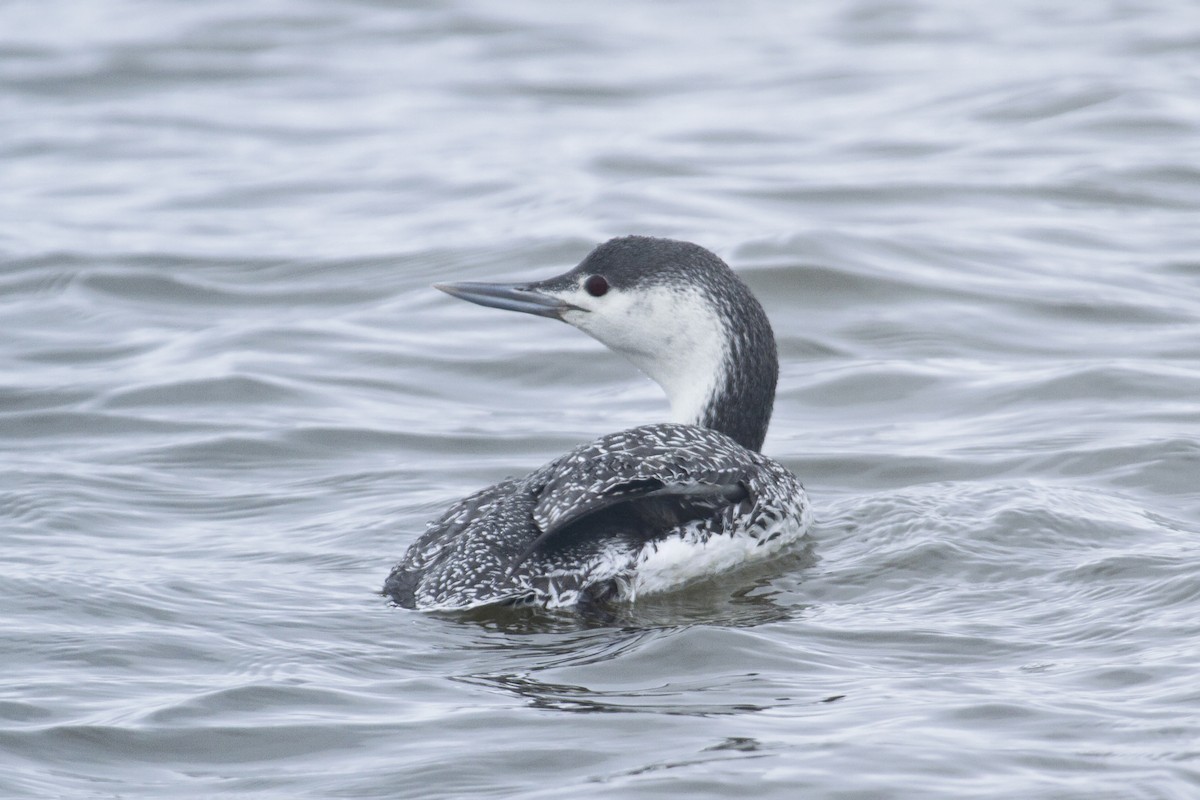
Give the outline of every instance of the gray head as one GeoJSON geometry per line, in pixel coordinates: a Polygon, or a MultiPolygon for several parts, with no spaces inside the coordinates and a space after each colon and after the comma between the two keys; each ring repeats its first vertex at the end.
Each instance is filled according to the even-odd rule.
{"type": "Polygon", "coordinates": [[[436,285],[446,293],[483,305],[556,318],[573,325],[628,358],[662,387],[671,402],[673,420],[720,430],[750,449],[760,450],[770,418],[778,372],[775,341],[764,311],[746,286],[722,260],[704,248],[688,242],[628,235],[598,246],[574,270],[544,281],[518,284],[462,283],[436,285]]]}

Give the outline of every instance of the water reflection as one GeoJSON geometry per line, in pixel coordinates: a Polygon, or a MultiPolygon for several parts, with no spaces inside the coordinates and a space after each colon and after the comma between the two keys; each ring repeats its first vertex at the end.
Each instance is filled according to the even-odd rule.
{"type": "Polygon", "coordinates": [[[649,597],[605,609],[603,614],[574,615],[537,609],[487,608],[453,616],[452,620],[475,646],[490,653],[486,663],[468,658],[470,672],[450,679],[512,696],[530,707],[582,713],[642,713],[707,717],[755,713],[794,699],[768,672],[779,656],[770,637],[748,632],[759,627],[792,621],[808,608],[792,601],[777,585],[783,576],[798,576],[815,562],[814,546],[809,540],[777,560],[704,581],[681,592],[649,597]],[[757,661],[764,672],[744,671],[758,647],[763,649],[757,661]]]}
{"type": "Polygon", "coordinates": [[[701,697],[708,691],[717,691],[717,686],[706,689],[690,685],[677,687],[639,688],[628,691],[601,691],[584,686],[543,681],[528,674],[499,674],[461,678],[464,682],[498,689],[526,701],[529,707],[581,713],[642,713],[704,717],[738,715],[766,710],[769,706],[745,702],[725,701],[702,702],[701,697]]]}

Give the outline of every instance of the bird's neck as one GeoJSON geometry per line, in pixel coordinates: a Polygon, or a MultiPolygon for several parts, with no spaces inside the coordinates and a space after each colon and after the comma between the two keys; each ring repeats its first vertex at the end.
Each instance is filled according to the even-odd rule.
{"type": "Polygon", "coordinates": [[[631,310],[624,317],[635,320],[648,318],[662,321],[652,333],[631,324],[601,328],[586,316],[579,321],[580,327],[624,355],[660,385],[670,401],[673,421],[707,427],[726,434],[743,446],[756,451],[761,448],[771,416],[778,373],[778,360],[774,337],[764,311],[740,279],[722,283],[719,289],[695,290],[690,297],[676,289],[645,289],[627,300],[631,310]]]}
{"type": "Polygon", "coordinates": [[[674,421],[706,427],[724,433],[748,449],[759,451],[763,444],[772,413],[778,374],[778,360],[775,340],[765,314],[756,301],[739,298],[725,298],[730,303],[739,302],[738,314],[721,313],[712,332],[713,338],[706,347],[697,347],[680,353],[672,371],[656,376],[669,398],[674,421]]]}
{"type": "Polygon", "coordinates": [[[730,338],[727,356],[714,377],[710,396],[694,423],[723,433],[750,450],[761,451],[771,418],[778,375],[778,359],[774,338],[763,314],[761,325],[735,332],[730,338]]]}

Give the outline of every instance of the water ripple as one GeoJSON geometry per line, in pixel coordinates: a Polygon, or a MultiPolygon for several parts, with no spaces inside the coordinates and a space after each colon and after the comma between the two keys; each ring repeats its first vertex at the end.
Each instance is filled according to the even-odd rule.
{"type": "Polygon", "coordinates": [[[284,6],[57,1],[0,6],[0,165],[0,519],[5,557],[0,560],[0,796],[450,797],[479,796],[893,797],[898,786],[924,798],[1192,797],[1200,783],[1197,699],[1200,367],[1200,145],[1195,8],[1177,0],[1127,5],[884,3],[670,7],[297,2],[284,6]],[[418,616],[390,606],[377,592],[391,563],[449,501],[606,431],[659,419],[668,411],[656,387],[613,354],[565,327],[455,303],[428,286],[440,280],[522,279],[561,273],[604,237],[626,233],[663,234],[708,245],[734,264],[764,302],[779,340],[783,371],[767,451],[803,477],[819,519],[808,540],[779,560],[606,612],[581,616],[498,609],[418,616]]]}

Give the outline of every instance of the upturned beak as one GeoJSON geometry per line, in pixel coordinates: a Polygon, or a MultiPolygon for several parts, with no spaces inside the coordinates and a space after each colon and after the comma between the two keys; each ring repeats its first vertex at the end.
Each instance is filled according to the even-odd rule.
{"type": "Polygon", "coordinates": [[[434,283],[435,288],[453,296],[483,306],[532,314],[561,320],[563,312],[576,307],[559,299],[542,293],[530,285],[474,282],[434,283]]]}

